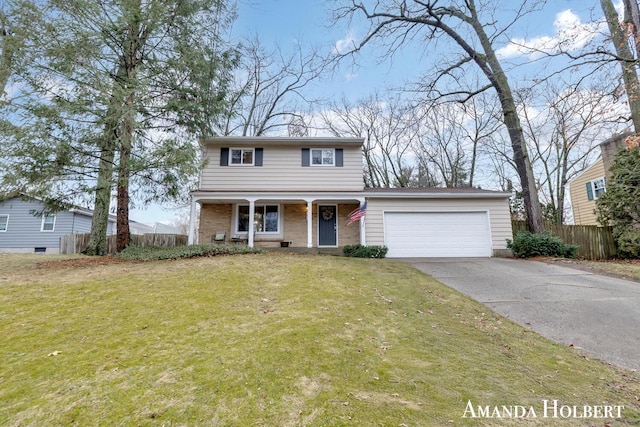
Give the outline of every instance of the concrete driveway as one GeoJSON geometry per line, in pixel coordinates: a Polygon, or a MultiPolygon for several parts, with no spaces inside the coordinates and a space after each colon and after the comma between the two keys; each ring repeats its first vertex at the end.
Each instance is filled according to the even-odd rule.
{"type": "Polygon", "coordinates": [[[403,260],[445,284],[488,306],[496,312],[559,343],[580,348],[605,361],[630,369],[640,371],[640,283],[613,278],[561,266],[532,261],[497,258],[413,258],[403,260]]]}

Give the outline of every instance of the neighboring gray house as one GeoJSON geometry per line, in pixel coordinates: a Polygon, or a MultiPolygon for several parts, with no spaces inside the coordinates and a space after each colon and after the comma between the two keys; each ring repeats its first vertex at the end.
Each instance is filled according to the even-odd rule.
{"type": "MultiPolygon", "coordinates": [[[[34,216],[34,212],[43,210],[43,203],[36,199],[27,199],[19,197],[14,197],[0,201],[0,252],[25,253],[59,253],[60,237],[64,235],[86,233],[90,232],[93,211],[87,209],[77,208],[59,212],[53,215],[41,216],[34,216]]],[[[108,234],[115,234],[115,218],[109,218],[108,234]]]]}

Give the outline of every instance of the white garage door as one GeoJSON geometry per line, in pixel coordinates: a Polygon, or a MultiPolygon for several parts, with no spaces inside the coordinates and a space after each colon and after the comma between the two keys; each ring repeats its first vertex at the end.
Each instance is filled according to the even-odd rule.
{"type": "Polygon", "coordinates": [[[385,243],[389,250],[387,256],[392,257],[484,257],[491,256],[491,236],[488,216],[487,212],[385,212],[384,216],[385,228],[385,243]]]}

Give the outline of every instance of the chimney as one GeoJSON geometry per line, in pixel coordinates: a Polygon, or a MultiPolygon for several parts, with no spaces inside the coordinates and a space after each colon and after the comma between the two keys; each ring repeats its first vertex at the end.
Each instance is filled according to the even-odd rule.
{"type": "Polygon", "coordinates": [[[627,131],[620,134],[617,134],[600,144],[601,153],[603,161],[605,172],[605,176],[606,180],[610,180],[610,173],[609,171],[614,159],[616,154],[622,149],[626,147],[624,142],[627,137],[633,135],[634,133],[630,131],[627,131]]]}

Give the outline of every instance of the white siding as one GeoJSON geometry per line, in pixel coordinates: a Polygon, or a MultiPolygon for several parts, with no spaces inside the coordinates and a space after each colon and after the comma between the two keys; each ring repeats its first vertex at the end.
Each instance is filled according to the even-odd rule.
{"type": "MultiPolygon", "coordinates": [[[[279,146],[269,145],[263,147],[263,166],[220,166],[221,145],[208,144],[204,153],[207,164],[201,175],[200,191],[312,191],[357,191],[363,189],[363,171],[362,156],[360,147],[353,146],[335,147],[343,149],[343,167],[322,167],[302,166],[301,146],[279,146]]],[[[255,147],[261,147],[259,139],[255,142],[255,147]]]]}
{"type": "Polygon", "coordinates": [[[367,245],[385,245],[384,226],[384,212],[473,212],[484,211],[488,212],[491,231],[491,243],[493,252],[506,250],[506,239],[512,239],[511,221],[507,199],[481,198],[453,199],[405,199],[399,198],[393,199],[369,197],[365,222],[366,226],[366,239],[367,245]]]}

